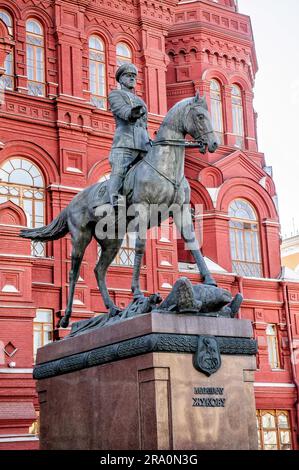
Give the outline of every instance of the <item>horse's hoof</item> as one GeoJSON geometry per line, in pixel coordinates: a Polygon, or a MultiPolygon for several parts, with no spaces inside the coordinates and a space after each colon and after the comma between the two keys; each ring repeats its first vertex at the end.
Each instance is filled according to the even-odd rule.
{"type": "Polygon", "coordinates": [[[69,324],[69,319],[65,318],[67,317],[63,317],[60,319],[59,326],[61,328],[67,328],[69,324]]]}
{"type": "Polygon", "coordinates": [[[229,305],[231,310],[231,317],[234,318],[237,314],[238,313],[243,300],[243,297],[239,292],[233,299],[229,305]]]}

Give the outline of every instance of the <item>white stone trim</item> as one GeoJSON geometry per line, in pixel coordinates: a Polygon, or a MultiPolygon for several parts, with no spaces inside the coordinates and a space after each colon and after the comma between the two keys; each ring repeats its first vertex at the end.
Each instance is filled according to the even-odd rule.
{"type": "Polygon", "coordinates": [[[80,169],[73,167],[67,167],[66,170],[70,172],[77,173],[83,174],[82,173],[82,171],[80,169]]]}
{"type": "Polygon", "coordinates": [[[211,198],[214,208],[218,207],[217,206],[217,200],[220,189],[222,185],[218,186],[220,187],[212,188],[206,188],[211,198]]]}
{"type": "Polygon", "coordinates": [[[161,286],[162,288],[167,289],[172,289],[173,286],[170,284],[166,282],[164,282],[161,286]]]}
{"type": "Polygon", "coordinates": [[[55,258],[47,257],[42,257],[30,255],[10,254],[12,253],[0,253],[0,257],[6,257],[21,258],[25,258],[33,260],[40,259],[44,259],[42,260],[49,259],[47,260],[52,260],[55,258]]]}
{"type": "Polygon", "coordinates": [[[252,302],[258,304],[270,304],[274,306],[279,306],[283,305],[284,302],[283,301],[265,300],[244,298],[242,304],[244,304],[246,302],[252,302]]]}
{"type": "MultiPolygon", "coordinates": [[[[164,115],[150,112],[148,113],[149,117],[152,116],[154,116],[163,118],[166,116],[164,115]]],[[[197,0],[191,0],[194,1],[199,1],[197,0]]]]}
{"type": "MultiPolygon", "coordinates": [[[[222,219],[228,220],[229,218],[229,216],[225,214],[217,213],[215,215],[215,212],[207,212],[209,213],[204,213],[201,215],[200,215],[199,219],[202,218],[208,217],[211,216],[219,218],[224,218],[222,219]]],[[[221,187],[217,188],[217,189],[221,189],[219,188],[221,187]]]]}
{"type": "Polygon", "coordinates": [[[69,97],[76,100],[86,101],[86,99],[84,98],[79,97],[72,95],[61,93],[57,96],[60,97],[69,97]]]}
{"type": "Polygon", "coordinates": [[[29,435],[25,434],[27,435],[1,435],[0,439],[0,443],[18,442],[31,441],[39,441],[39,440],[38,436],[34,435],[29,435]]]}
{"type": "MultiPolygon", "coordinates": [[[[27,309],[36,309],[36,307],[34,306],[30,306],[22,304],[5,305],[3,304],[4,305],[0,305],[0,309],[14,309],[18,308],[27,309]]],[[[0,317],[0,321],[2,320],[0,317]]],[[[54,286],[53,284],[52,286],[54,286]]]]}
{"type": "Polygon", "coordinates": [[[197,0],[186,0],[184,1],[179,1],[178,5],[191,3],[195,3],[199,1],[197,0]]]}
{"type": "Polygon", "coordinates": [[[285,383],[267,382],[254,382],[254,386],[257,387],[266,387],[283,388],[295,388],[295,384],[285,383]]]}
{"type": "Polygon", "coordinates": [[[33,373],[33,369],[31,368],[0,368],[0,374],[31,374],[33,373]]]}
{"type": "Polygon", "coordinates": [[[2,289],[1,292],[8,293],[19,293],[18,289],[14,286],[10,284],[5,284],[2,289]]]}
{"type": "Polygon", "coordinates": [[[168,261],[164,260],[162,261],[161,261],[160,265],[163,266],[168,266],[168,267],[173,265],[168,261]]]}
{"type": "Polygon", "coordinates": [[[64,189],[68,189],[77,191],[81,191],[86,188],[80,188],[72,187],[56,184],[52,184],[47,187],[51,189],[53,189],[51,188],[64,189]]]}

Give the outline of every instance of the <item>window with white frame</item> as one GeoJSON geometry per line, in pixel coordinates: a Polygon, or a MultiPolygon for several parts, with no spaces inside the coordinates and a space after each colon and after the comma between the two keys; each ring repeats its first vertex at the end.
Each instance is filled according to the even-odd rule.
{"type": "Polygon", "coordinates": [[[34,362],[35,362],[37,351],[41,347],[53,341],[53,311],[46,309],[38,309],[36,312],[36,316],[33,321],[33,328],[34,332],[33,337],[33,342],[34,362]]]}
{"type": "Polygon", "coordinates": [[[236,147],[243,148],[244,144],[244,126],[243,107],[242,92],[241,88],[237,85],[233,83],[231,92],[232,100],[232,110],[233,128],[233,132],[235,136],[235,143],[236,147]]]}
{"type": "Polygon", "coordinates": [[[44,48],[44,31],[42,25],[34,19],[29,19],[26,23],[26,38],[27,72],[28,94],[35,96],[45,96],[45,71],[44,48]]]}
{"type": "Polygon", "coordinates": [[[262,265],[260,251],[259,222],[255,211],[249,202],[241,199],[236,199],[230,204],[228,213],[230,217],[229,227],[230,233],[230,242],[232,263],[232,267],[235,272],[242,276],[257,277],[262,277],[263,275],[262,265]]]}
{"type": "MultiPolygon", "coordinates": [[[[31,228],[40,227],[44,225],[45,221],[45,194],[44,181],[41,173],[37,166],[29,160],[17,156],[2,163],[0,167],[0,204],[10,200],[23,209],[27,217],[27,225],[31,228]]],[[[36,256],[45,256],[45,245],[41,242],[32,242],[32,254],[36,256]]]]}
{"type": "Polygon", "coordinates": [[[95,106],[100,109],[107,109],[106,77],[105,54],[105,50],[103,41],[96,35],[92,35],[89,39],[89,77],[90,81],[91,103],[95,106]]]}
{"type": "Polygon", "coordinates": [[[213,128],[217,134],[220,142],[223,143],[223,118],[222,99],[221,88],[220,84],[217,80],[213,79],[210,82],[210,89],[211,111],[211,116],[213,128]]]}
{"type": "Polygon", "coordinates": [[[118,67],[124,63],[128,62],[132,62],[132,52],[130,47],[126,44],[122,42],[121,42],[116,45],[116,53],[117,65],[118,67]]]}

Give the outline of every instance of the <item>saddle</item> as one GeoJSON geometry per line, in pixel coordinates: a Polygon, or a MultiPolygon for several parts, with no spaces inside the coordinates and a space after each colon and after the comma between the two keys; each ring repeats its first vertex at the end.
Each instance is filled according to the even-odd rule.
{"type": "MultiPolygon", "coordinates": [[[[90,195],[92,202],[92,206],[95,210],[95,208],[105,204],[109,204],[110,202],[107,186],[108,180],[94,185],[94,190],[90,195]]],[[[121,188],[119,194],[127,197],[128,199],[132,193],[134,186],[134,182],[135,170],[137,166],[141,163],[142,159],[138,158],[136,162],[136,159],[130,166],[126,174],[121,188]]]]}

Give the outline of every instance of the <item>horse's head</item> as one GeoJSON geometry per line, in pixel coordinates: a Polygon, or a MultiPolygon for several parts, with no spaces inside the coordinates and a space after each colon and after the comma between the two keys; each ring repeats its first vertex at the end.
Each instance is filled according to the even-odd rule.
{"type": "Polygon", "coordinates": [[[199,147],[200,153],[205,154],[207,150],[212,153],[216,151],[219,145],[219,141],[214,131],[211,122],[211,118],[208,109],[206,99],[205,97],[201,97],[198,92],[195,97],[191,100],[189,108],[185,116],[185,120],[184,124],[186,133],[192,136],[195,140],[199,142],[199,147]]]}

